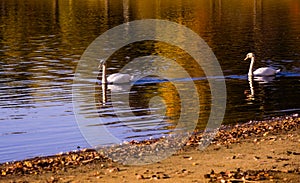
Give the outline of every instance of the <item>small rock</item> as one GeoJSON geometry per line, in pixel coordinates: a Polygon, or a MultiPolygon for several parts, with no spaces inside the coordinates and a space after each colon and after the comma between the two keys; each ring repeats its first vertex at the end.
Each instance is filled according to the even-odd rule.
{"type": "Polygon", "coordinates": [[[255,159],[253,160],[257,160],[261,158],[257,156],[256,156],[252,157],[255,159]]]}
{"type": "Polygon", "coordinates": [[[115,172],[119,172],[121,170],[117,167],[112,168],[108,169],[108,172],[111,173],[115,172]]]}
{"type": "Polygon", "coordinates": [[[137,176],[136,174],[136,179],[140,180],[145,178],[144,177],[144,176],[139,174],[137,176]]]}

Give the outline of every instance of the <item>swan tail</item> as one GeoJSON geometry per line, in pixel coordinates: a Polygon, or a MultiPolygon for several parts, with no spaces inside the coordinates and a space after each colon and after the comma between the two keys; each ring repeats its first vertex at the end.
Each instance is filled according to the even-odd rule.
{"type": "Polygon", "coordinates": [[[130,81],[133,81],[134,77],[132,74],[130,77],[130,81]]]}

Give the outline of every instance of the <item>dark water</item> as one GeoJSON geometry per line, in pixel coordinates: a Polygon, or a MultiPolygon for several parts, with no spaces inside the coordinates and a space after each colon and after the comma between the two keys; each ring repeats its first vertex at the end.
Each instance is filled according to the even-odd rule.
{"type": "MultiPolygon", "coordinates": [[[[63,151],[77,150],[78,145],[82,148],[89,147],[80,132],[73,112],[72,93],[73,77],[81,56],[92,41],[106,31],[116,26],[129,21],[147,19],[158,19],[169,20],[186,26],[198,34],[209,46],[217,57],[225,77],[227,92],[227,103],[224,124],[264,119],[274,116],[300,112],[299,98],[300,92],[300,2],[296,0],[230,0],[226,1],[210,0],[182,1],[178,0],[146,1],[114,1],[73,0],[69,1],[49,0],[1,0],[0,5],[0,162],[16,160],[41,155],[54,154],[63,151]],[[247,76],[249,61],[243,61],[247,52],[255,52],[257,61],[253,67],[271,66],[284,69],[279,76],[252,81],[254,96],[250,96],[251,92],[247,76]]],[[[159,136],[173,129],[180,116],[180,96],[171,82],[157,82],[148,84],[138,83],[130,90],[129,99],[131,109],[136,116],[132,118],[116,118],[110,96],[104,106],[101,85],[95,84],[97,111],[85,110],[94,118],[102,117],[106,122],[94,126],[104,125],[116,136],[122,140],[140,139],[159,136]],[[131,125],[147,127],[146,130],[131,130],[131,125]],[[164,100],[165,107],[160,105],[160,99],[164,100]],[[142,124],[140,119],[147,119],[142,124]]],[[[198,123],[199,128],[205,127],[209,113],[211,102],[211,96],[209,86],[203,71],[194,69],[192,59],[188,54],[176,47],[159,42],[147,41],[129,45],[116,52],[108,61],[108,74],[119,71],[125,64],[135,58],[150,55],[159,55],[176,60],[190,75],[200,96],[200,117],[198,123]]],[[[118,113],[122,113],[124,109],[119,109],[118,113]]]]}

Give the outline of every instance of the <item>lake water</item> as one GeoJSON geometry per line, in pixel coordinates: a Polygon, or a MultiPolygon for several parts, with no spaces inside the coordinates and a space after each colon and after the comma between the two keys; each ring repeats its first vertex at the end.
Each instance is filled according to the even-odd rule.
{"type": "MultiPolygon", "coordinates": [[[[165,0],[157,1],[149,0],[141,1],[125,0],[121,1],[113,0],[71,0],[67,1],[51,0],[1,0],[0,5],[0,162],[4,162],[74,150],[82,148],[90,147],[82,135],[75,118],[72,97],[73,78],[81,56],[89,45],[99,36],[111,28],[133,20],[152,19],[168,20],[185,26],[197,33],[211,48],[219,62],[225,78],[227,97],[226,111],[223,124],[229,124],[266,119],[276,116],[300,112],[300,4],[299,0],[230,0],[226,1],[216,0],[165,0]],[[254,52],[256,56],[255,68],[269,66],[283,69],[280,75],[273,78],[263,78],[252,80],[252,92],[247,75],[250,61],[243,61],[247,52],[254,52]]],[[[122,141],[147,139],[151,137],[159,137],[172,131],[175,127],[180,116],[180,97],[173,82],[165,82],[160,78],[154,77],[158,82],[138,82],[126,93],[133,116],[116,117],[116,113],[121,114],[127,113],[128,108],[115,108],[119,98],[112,99],[109,94],[118,89],[108,86],[106,102],[102,96],[103,91],[100,81],[92,81],[95,90],[96,110],[87,108],[83,111],[92,119],[101,118],[105,122],[91,125],[90,128],[105,126],[111,133],[122,141]],[[137,126],[142,127],[137,130],[131,130],[137,126]]],[[[181,78],[183,85],[178,85],[183,91],[190,90],[187,84],[193,84],[200,98],[200,115],[197,126],[201,130],[206,126],[211,106],[211,91],[202,69],[195,69],[191,56],[176,46],[156,41],[143,41],[125,46],[112,55],[107,61],[108,75],[117,72],[129,62],[136,58],[159,55],[176,61],[189,74],[190,80],[176,70],[171,71],[177,78],[181,78]]],[[[153,68],[161,68],[164,62],[162,61],[153,68]]],[[[196,99],[189,97],[190,102],[196,99]]]]}

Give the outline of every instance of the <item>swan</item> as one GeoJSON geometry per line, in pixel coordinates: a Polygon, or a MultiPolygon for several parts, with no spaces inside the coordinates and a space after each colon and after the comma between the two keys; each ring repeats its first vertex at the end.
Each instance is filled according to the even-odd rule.
{"type": "Polygon", "coordinates": [[[111,76],[106,77],[106,64],[105,60],[100,60],[100,63],[98,68],[100,69],[101,67],[102,71],[102,84],[115,84],[128,83],[132,80],[132,76],[131,76],[128,74],[115,73],[110,75],[111,76]]]}
{"type": "Polygon", "coordinates": [[[249,53],[245,56],[247,57],[243,60],[246,60],[250,58],[251,60],[250,66],[249,68],[248,75],[250,76],[254,75],[255,76],[273,76],[277,74],[279,71],[280,73],[280,69],[278,70],[275,69],[270,67],[263,67],[256,69],[253,73],[253,68],[255,56],[253,53],[249,53]]]}

